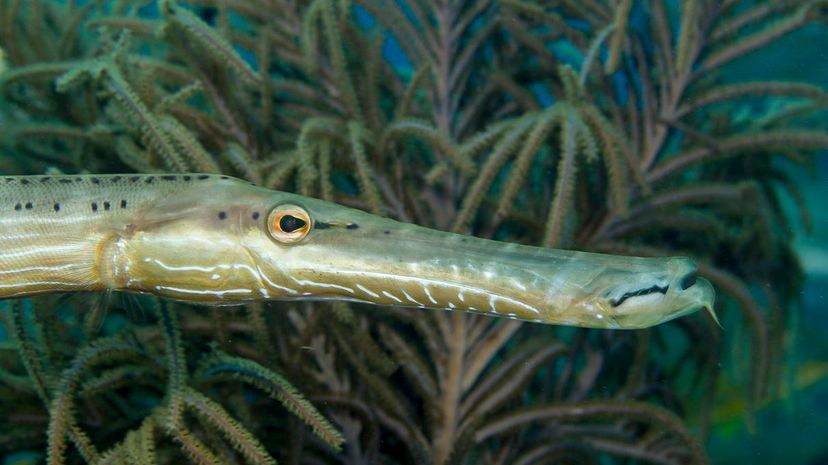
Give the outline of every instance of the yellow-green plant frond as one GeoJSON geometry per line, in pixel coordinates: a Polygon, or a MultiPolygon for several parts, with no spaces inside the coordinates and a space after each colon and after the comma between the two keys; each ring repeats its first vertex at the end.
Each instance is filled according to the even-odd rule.
{"type": "Polygon", "coordinates": [[[263,78],[234,50],[232,45],[217,31],[192,12],[184,8],[178,6],[174,0],[161,0],[159,7],[167,22],[163,34],[169,34],[171,28],[183,33],[183,40],[186,40],[200,48],[205,55],[226,66],[245,82],[251,86],[258,86],[263,78]]]}
{"type": "Polygon", "coordinates": [[[217,353],[215,356],[205,360],[200,371],[199,378],[224,377],[231,377],[252,385],[263,391],[272,398],[279,401],[291,412],[296,415],[312,429],[314,433],[334,448],[340,448],[344,440],[342,436],[318,410],[290,383],[282,376],[250,360],[217,353]]]}

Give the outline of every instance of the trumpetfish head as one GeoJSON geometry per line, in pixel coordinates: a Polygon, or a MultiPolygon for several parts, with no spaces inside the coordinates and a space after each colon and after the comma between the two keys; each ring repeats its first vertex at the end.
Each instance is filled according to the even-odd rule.
{"type": "Polygon", "coordinates": [[[213,198],[199,199],[198,208],[192,208],[193,199],[169,199],[164,209],[174,221],[152,221],[128,242],[132,275],[137,277],[130,290],[160,294],[179,299],[219,304],[259,300],[344,300],[385,305],[467,311],[537,322],[601,328],[641,328],[658,324],[705,307],[712,314],[714,294],[711,284],[695,276],[695,264],[687,258],[649,258],[616,256],[540,248],[443,232],[391,220],[320,200],[255,187],[233,180],[217,180],[213,198]]]}

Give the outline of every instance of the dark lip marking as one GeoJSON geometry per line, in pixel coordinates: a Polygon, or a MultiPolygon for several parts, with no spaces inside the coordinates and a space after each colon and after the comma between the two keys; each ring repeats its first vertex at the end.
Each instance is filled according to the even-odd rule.
{"type": "Polygon", "coordinates": [[[359,225],[355,223],[351,223],[346,226],[346,229],[353,230],[358,229],[359,227],[359,225]]]}
{"type": "Polygon", "coordinates": [[[632,297],[641,296],[656,293],[666,294],[669,288],[669,285],[665,286],[654,285],[650,287],[628,292],[624,294],[619,298],[610,300],[610,304],[614,307],[620,306],[623,302],[632,297]]]}

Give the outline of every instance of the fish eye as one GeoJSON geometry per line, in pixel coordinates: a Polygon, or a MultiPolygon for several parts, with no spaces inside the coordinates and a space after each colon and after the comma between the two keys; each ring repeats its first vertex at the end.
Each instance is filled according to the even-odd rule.
{"type": "Polygon", "coordinates": [[[286,233],[291,233],[301,229],[306,226],[306,222],[302,219],[295,216],[288,214],[282,215],[279,221],[279,225],[282,231],[286,233]]]}
{"type": "Polygon", "coordinates": [[[311,226],[311,220],[307,211],[299,206],[290,204],[285,204],[274,208],[271,212],[268,219],[268,230],[271,236],[276,240],[283,243],[294,243],[300,241],[310,232],[311,226]]]}

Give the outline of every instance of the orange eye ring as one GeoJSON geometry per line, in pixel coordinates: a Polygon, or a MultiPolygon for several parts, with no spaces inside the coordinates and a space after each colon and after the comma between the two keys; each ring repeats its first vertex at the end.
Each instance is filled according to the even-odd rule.
{"type": "Polygon", "coordinates": [[[311,229],[311,218],[306,210],[296,205],[290,204],[285,204],[274,208],[269,215],[267,223],[269,233],[277,241],[288,244],[298,242],[308,235],[311,229]]]}

